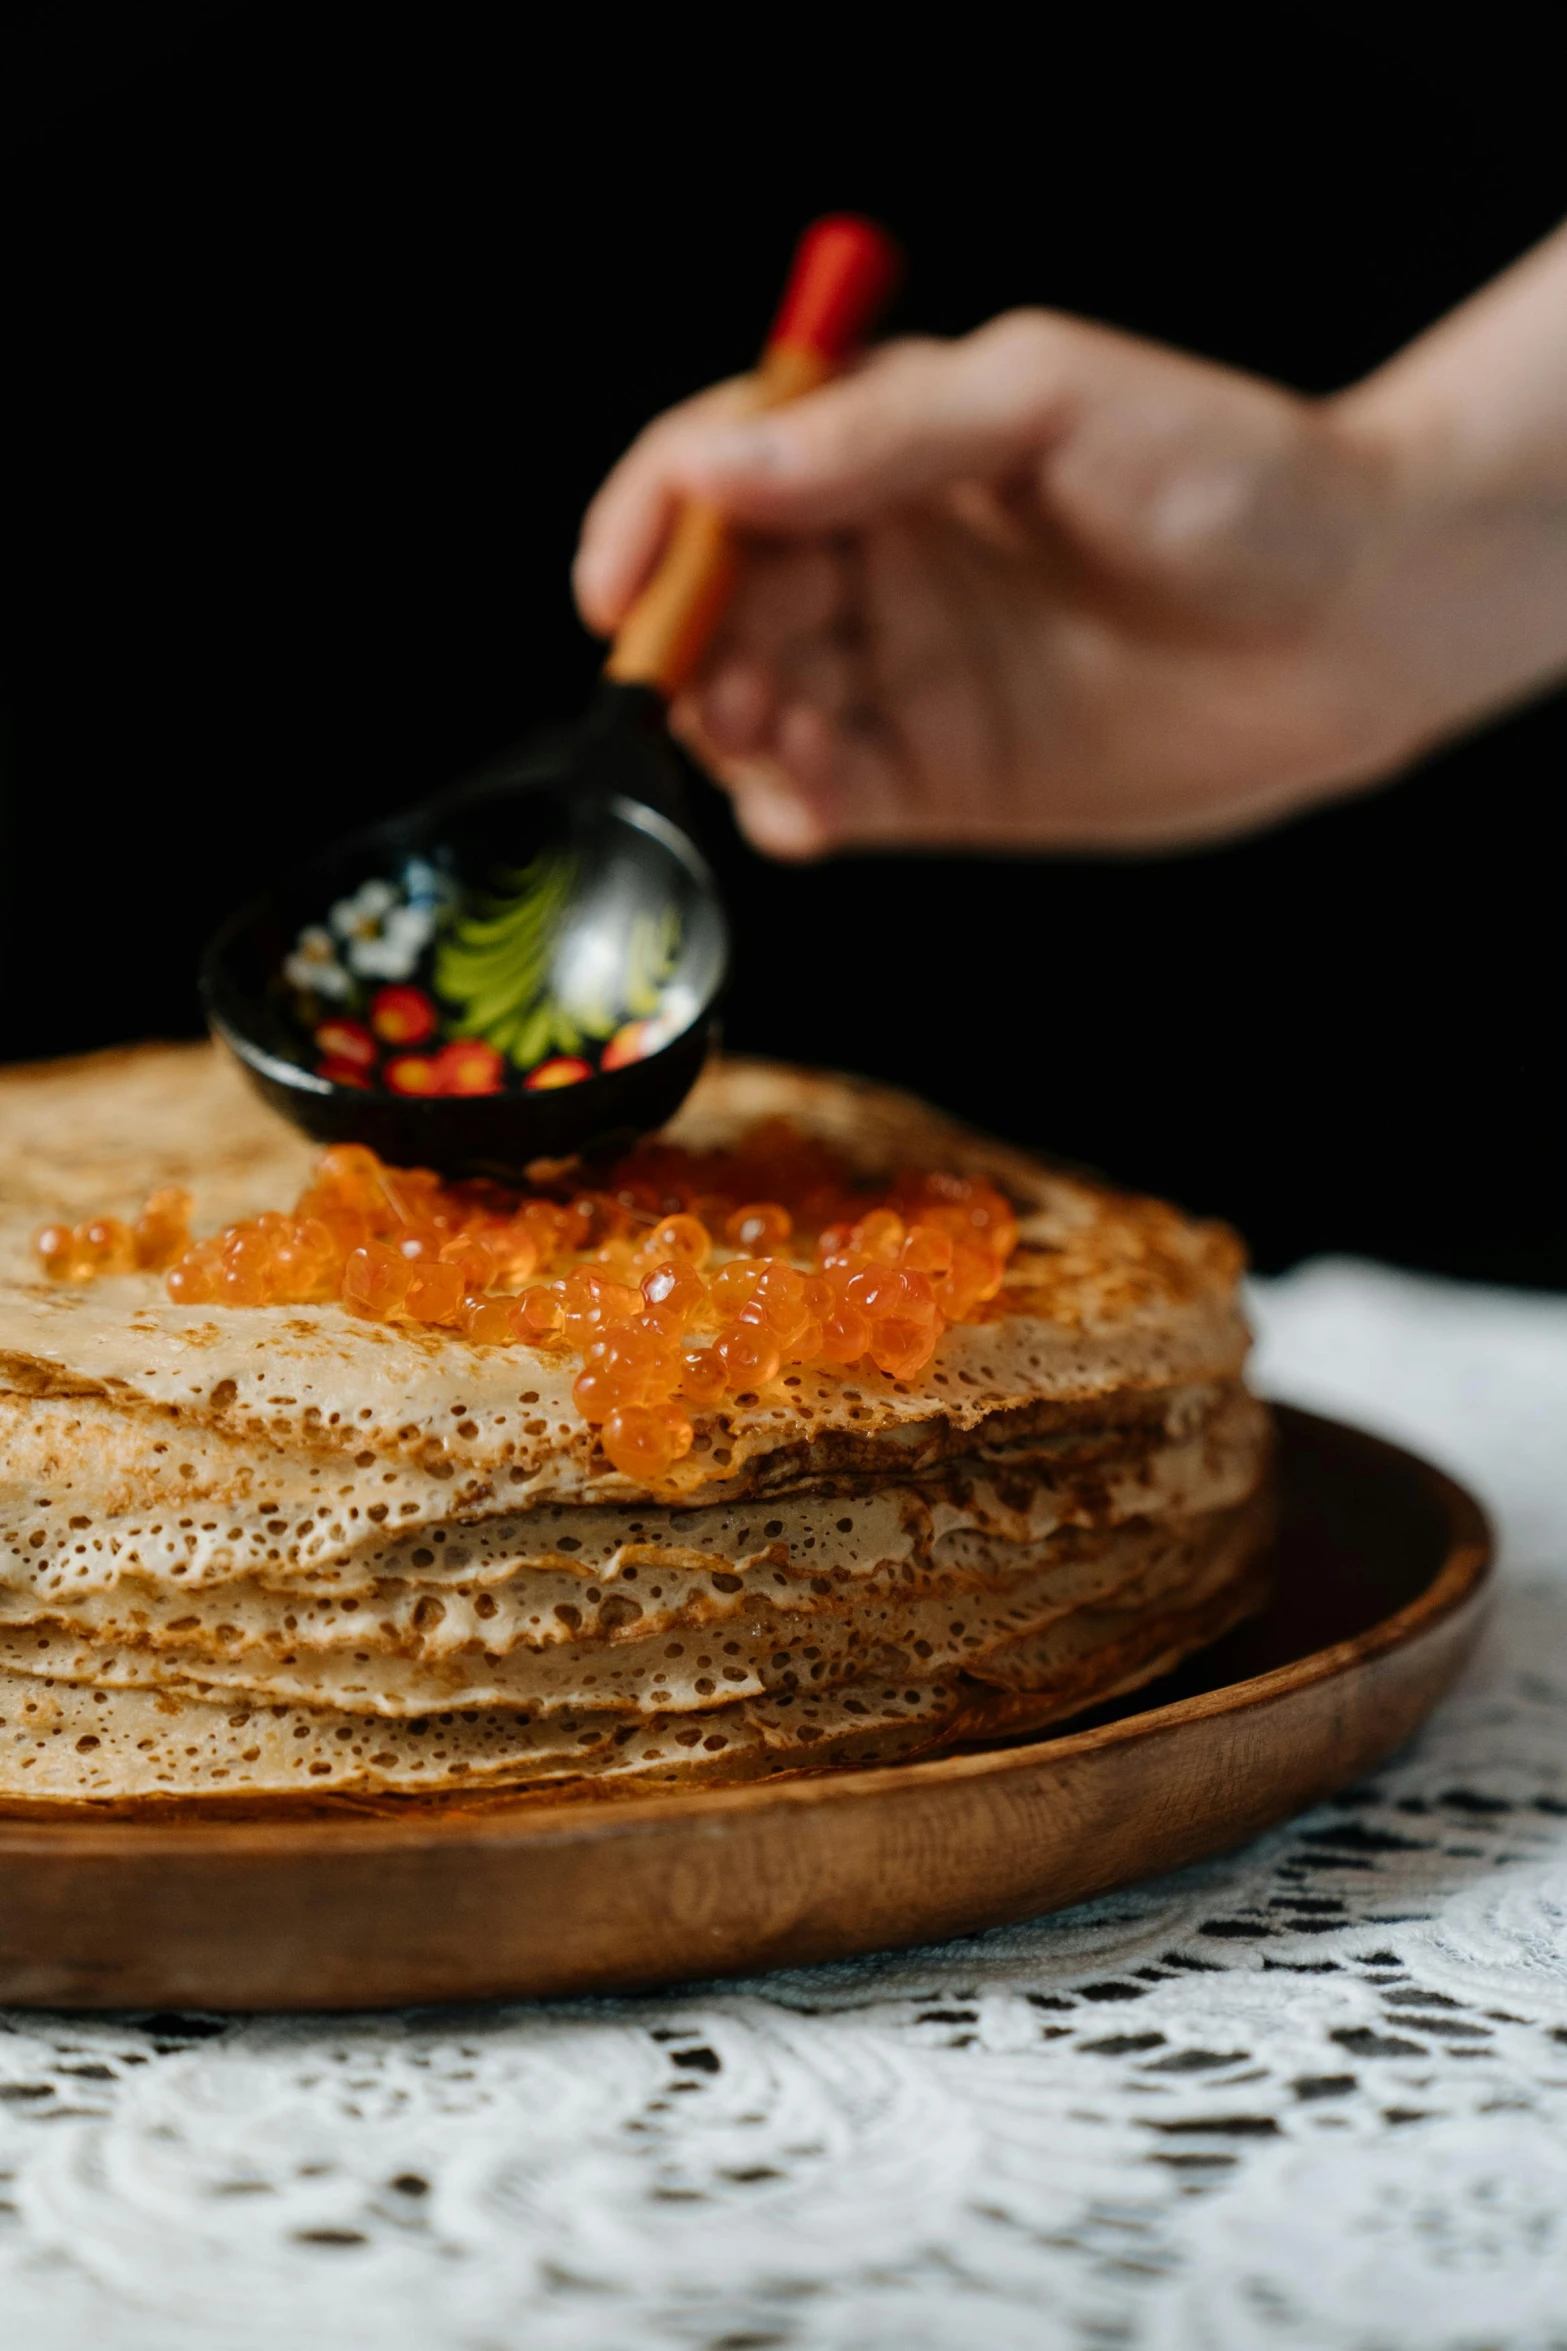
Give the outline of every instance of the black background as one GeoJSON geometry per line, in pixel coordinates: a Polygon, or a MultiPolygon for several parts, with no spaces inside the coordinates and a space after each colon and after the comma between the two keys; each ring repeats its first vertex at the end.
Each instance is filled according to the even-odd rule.
{"type": "MultiPolygon", "coordinates": [[[[22,11],[6,76],[10,571],[0,923],[0,1057],[196,1030],[192,965],[216,917],[318,837],[419,796],[583,701],[597,661],[566,593],[577,515],[604,469],[651,410],[750,357],[802,222],[843,205],[885,217],[913,256],[898,323],[956,333],[1017,302],[1051,302],[1322,391],[1353,379],[1550,228],[1563,210],[1560,43],[1545,11],[1493,10],[1448,54],[1428,12],[1283,8],[1156,30],[1127,11],[1068,41],[1053,16],[972,4],[940,22],[895,11],[556,16],[521,8],[212,6],[22,11]]],[[[1153,863],[856,857],[804,872],[765,866],[707,811],[741,946],[727,1029],[733,1044],[897,1079],[988,1125],[1236,1220],[1267,1267],[1332,1247],[1493,1278],[1567,1285],[1567,1193],[1551,1104],[1562,1083],[1561,825],[1567,705],[1558,697],[1454,749],[1378,797],[1223,851],[1153,863]]]]}

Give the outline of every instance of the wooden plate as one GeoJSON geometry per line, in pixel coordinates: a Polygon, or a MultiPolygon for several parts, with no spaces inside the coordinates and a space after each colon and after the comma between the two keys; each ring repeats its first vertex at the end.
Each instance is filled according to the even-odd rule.
{"type": "Polygon", "coordinates": [[[795,1964],[950,1935],[1053,1909],[1236,1844],[1363,1774],[1414,1730],[1453,1678],[1479,1632],[1491,1554],[1487,1522],[1471,1497],[1432,1467],[1364,1433],[1286,1408],[1281,1415],[1283,1506],[1272,1607],[1162,1683],[1049,1737],[912,1764],[681,1796],[573,1803],[520,1799],[315,1809],[308,1817],[116,1819],[82,1810],[11,1807],[0,1821],[0,2000],[75,2007],[331,2008],[608,1989],[795,1964]]]}

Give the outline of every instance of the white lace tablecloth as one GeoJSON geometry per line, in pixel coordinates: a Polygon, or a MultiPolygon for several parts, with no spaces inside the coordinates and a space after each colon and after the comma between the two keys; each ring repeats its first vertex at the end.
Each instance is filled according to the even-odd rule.
{"type": "Polygon", "coordinates": [[[19,2351],[359,2351],[1055,2351],[1250,2351],[1276,2343],[1360,2351],[1564,2351],[1567,2326],[1567,1301],[1453,1287],[1332,1261],[1258,1290],[1263,1386],[1358,1419],[1430,1452],[1481,1491],[1505,1530],[1502,1596],[1483,1659],[1419,1741],[1365,1786],[1232,1857],[1065,1915],[931,1949],[659,1997],[308,2020],[10,2014],[0,2021],[0,2342],[19,2351]]]}

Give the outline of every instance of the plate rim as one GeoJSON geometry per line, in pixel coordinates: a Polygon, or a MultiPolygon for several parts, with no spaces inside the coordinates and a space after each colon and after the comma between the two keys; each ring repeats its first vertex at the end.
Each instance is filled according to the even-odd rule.
{"type": "Polygon", "coordinates": [[[1171,1734],[1219,1716],[1239,1715],[1326,1683],[1436,1629],[1465,1608],[1488,1601],[1494,1580],[1496,1534],[1486,1509],[1459,1480],[1408,1447],[1349,1421],[1270,1399],[1279,1422],[1319,1430],[1416,1474],[1442,1508],[1446,1540],[1443,1562],[1427,1586],[1403,1606],[1354,1635],[1257,1674],[1087,1728],[963,1753],[652,1796],[528,1798],[510,1811],[499,1805],[470,1811],[432,1791],[429,1810],[332,1818],[136,1818],[85,1811],[74,1818],[62,1802],[43,1801],[30,1819],[20,1798],[0,1817],[0,1857],[67,1843],[77,1853],[218,1852],[230,1857],[276,1855],[279,1851],[386,1852],[453,1843],[527,1844],[618,1839],[770,1810],[871,1802],[1015,1774],[1171,1734]]]}

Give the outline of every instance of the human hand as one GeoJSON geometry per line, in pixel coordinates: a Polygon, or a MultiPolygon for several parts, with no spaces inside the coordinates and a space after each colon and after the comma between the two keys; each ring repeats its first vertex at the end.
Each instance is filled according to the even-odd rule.
{"type": "Polygon", "coordinates": [[[1567,231],[1547,242],[1358,388],[1321,402],[1117,333],[1046,312],[1018,312],[954,343],[904,342],[789,408],[751,413],[743,384],[705,393],[651,425],[605,483],[587,516],[575,577],[588,624],[609,633],[637,595],[684,497],[715,500],[745,532],[746,558],[726,623],[672,720],[735,797],[741,822],[759,847],[791,857],[859,843],[1133,849],[1221,835],[1387,775],[1442,736],[1559,674],[1567,655],[1567,231]]]}
{"type": "Polygon", "coordinates": [[[589,623],[611,631],[645,578],[682,496],[712,498],[747,530],[745,564],[725,625],[673,720],[736,797],[741,822],[760,847],[794,857],[858,843],[1132,847],[1220,833],[1384,770],[1407,750],[1407,727],[1380,692],[1356,628],[1388,503],[1386,465],[1319,405],[1220,368],[1066,318],[1021,312],[956,343],[911,342],[883,349],[856,374],[784,409],[744,417],[734,387],[702,395],[652,425],[604,485],[587,519],[576,575],[589,623]]]}

